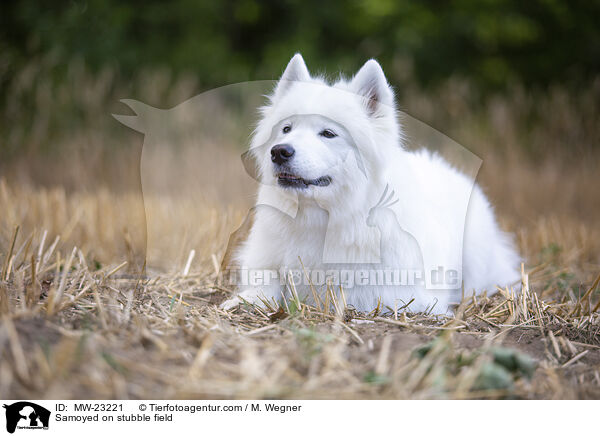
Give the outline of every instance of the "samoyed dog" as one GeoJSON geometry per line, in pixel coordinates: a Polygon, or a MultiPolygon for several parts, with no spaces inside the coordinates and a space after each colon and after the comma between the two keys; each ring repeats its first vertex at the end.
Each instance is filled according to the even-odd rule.
{"type": "Polygon", "coordinates": [[[325,292],[336,292],[346,303],[361,311],[369,311],[378,306],[445,314],[466,295],[514,285],[518,282],[520,258],[509,237],[499,228],[490,204],[479,187],[437,155],[426,152],[409,152],[403,148],[403,136],[392,91],[380,66],[375,60],[368,60],[352,79],[328,84],[324,79],[311,76],[300,54],[296,54],[289,63],[261,115],[249,152],[256,164],[260,186],[247,238],[232,255],[238,271],[238,294],[221,305],[228,310],[244,301],[260,305],[294,295],[307,301],[328,301],[325,292]]]}

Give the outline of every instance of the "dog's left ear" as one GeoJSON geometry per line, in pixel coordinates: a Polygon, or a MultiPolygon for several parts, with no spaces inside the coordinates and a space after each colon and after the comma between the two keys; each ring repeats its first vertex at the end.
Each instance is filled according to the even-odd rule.
{"type": "Polygon", "coordinates": [[[392,90],[387,81],[383,71],[379,63],[373,59],[369,59],[357,73],[352,80],[350,84],[350,89],[354,92],[366,99],[367,109],[370,115],[376,115],[381,105],[385,105],[394,109],[394,95],[392,90]]]}

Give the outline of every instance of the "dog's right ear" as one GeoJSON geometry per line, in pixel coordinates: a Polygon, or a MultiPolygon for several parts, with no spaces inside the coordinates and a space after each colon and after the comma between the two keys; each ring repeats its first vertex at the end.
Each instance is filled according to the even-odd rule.
{"type": "Polygon", "coordinates": [[[310,81],[310,74],[304,61],[300,53],[296,53],[289,62],[276,87],[274,94],[274,99],[276,99],[284,94],[294,82],[303,81],[310,81]]]}

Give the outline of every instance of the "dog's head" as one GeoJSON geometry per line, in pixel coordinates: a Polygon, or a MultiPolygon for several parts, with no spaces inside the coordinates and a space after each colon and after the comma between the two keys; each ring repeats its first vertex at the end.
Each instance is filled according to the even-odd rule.
{"type": "Polygon", "coordinates": [[[309,195],[318,199],[325,199],[338,197],[345,192],[359,193],[361,187],[374,177],[379,177],[376,170],[385,159],[391,147],[400,147],[400,138],[393,93],[379,64],[374,60],[369,60],[351,80],[341,80],[329,85],[321,78],[311,77],[301,55],[297,53],[289,63],[277,85],[268,105],[262,108],[262,116],[254,135],[251,151],[257,161],[260,180],[265,184],[276,185],[283,190],[295,190],[300,195],[309,195]]]}

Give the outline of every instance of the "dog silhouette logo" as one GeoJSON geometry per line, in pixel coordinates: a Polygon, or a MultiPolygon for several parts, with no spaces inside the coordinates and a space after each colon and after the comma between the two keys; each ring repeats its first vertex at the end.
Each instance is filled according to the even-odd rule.
{"type": "Polygon", "coordinates": [[[8,405],[4,405],[6,417],[6,429],[10,434],[14,433],[16,429],[48,429],[51,412],[45,408],[37,404],[30,402],[22,401],[8,405]]]}
{"type": "MultiPolygon", "coordinates": [[[[403,307],[412,301],[411,311],[429,311],[442,314],[461,299],[463,278],[463,248],[466,230],[474,227],[467,221],[469,208],[481,159],[443,134],[385,103],[378,103],[379,115],[354,116],[365,108],[363,93],[300,80],[298,84],[310,98],[299,95],[285,104],[275,104],[276,96],[265,98],[274,89],[283,89],[280,82],[235,84],[200,94],[168,110],[158,109],[134,100],[122,100],[136,115],[112,115],[123,124],[145,135],[139,164],[146,222],[146,264],[166,267],[162,258],[179,259],[180,252],[201,250],[198,223],[206,217],[202,206],[214,198],[217,204],[248,205],[247,198],[255,198],[241,227],[231,234],[214,284],[238,291],[245,302],[281,300],[290,289],[290,279],[298,293],[310,302],[311,298],[327,292],[328,286],[343,288],[349,304],[367,312],[381,302],[391,308],[399,301],[403,307]],[[229,164],[235,154],[223,151],[234,144],[245,144],[241,159],[247,178],[235,179],[241,168],[229,164]],[[173,220],[172,230],[165,234],[165,220],[173,220]],[[317,102],[322,94],[329,96],[321,104],[317,102]],[[343,110],[344,105],[357,110],[343,110]]],[[[243,301],[235,295],[221,306],[228,310],[243,301]]],[[[177,259],[170,268],[181,268],[177,259]]]]}

